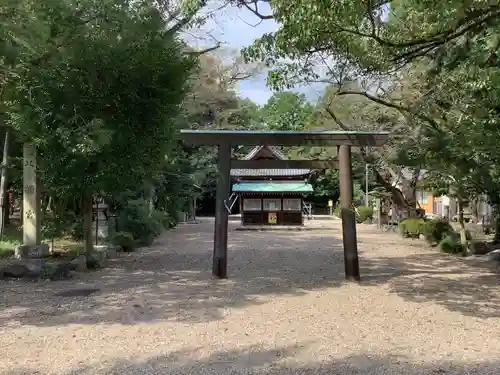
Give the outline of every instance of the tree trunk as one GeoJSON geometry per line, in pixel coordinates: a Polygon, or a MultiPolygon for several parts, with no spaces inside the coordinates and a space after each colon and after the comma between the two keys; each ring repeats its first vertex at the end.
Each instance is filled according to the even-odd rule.
{"type": "Polygon", "coordinates": [[[6,199],[5,201],[7,186],[7,169],[8,157],[9,139],[10,133],[8,127],[5,132],[4,146],[3,151],[2,165],[0,181],[0,237],[3,238],[4,230],[6,223],[5,217],[7,212],[7,218],[8,216],[8,208],[6,204],[6,199]]]}
{"type": "Polygon", "coordinates": [[[493,242],[495,244],[499,244],[500,242],[500,208],[499,206],[495,204],[494,207],[494,212],[490,220],[494,220],[494,226],[495,232],[493,242]]]}
{"type": "Polygon", "coordinates": [[[463,256],[467,256],[468,246],[468,242],[466,234],[465,222],[464,217],[464,206],[463,202],[459,200],[458,203],[459,214],[460,236],[460,242],[462,249],[462,254],[463,256]]]}
{"type": "Polygon", "coordinates": [[[10,199],[10,194],[9,190],[6,190],[5,192],[4,199],[3,220],[4,229],[5,227],[5,226],[9,225],[10,221],[11,203],[10,199]]]}
{"type": "Polygon", "coordinates": [[[92,218],[93,214],[92,210],[93,200],[91,192],[86,192],[82,198],[83,218],[83,232],[84,250],[86,254],[90,254],[93,250],[93,241],[92,222],[92,218]]]}

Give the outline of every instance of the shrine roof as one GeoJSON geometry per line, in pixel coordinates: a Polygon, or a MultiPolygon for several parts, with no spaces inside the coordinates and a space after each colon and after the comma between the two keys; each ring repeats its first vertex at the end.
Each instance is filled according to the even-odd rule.
{"type": "MultiPolygon", "coordinates": [[[[231,177],[265,177],[269,176],[276,177],[282,177],[305,176],[312,171],[309,169],[231,169],[231,177]]],[[[288,160],[287,156],[280,151],[277,147],[269,146],[256,146],[246,155],[241,160],[252,160],[257,157],[262,152],[268,151],[275,158],[279,160],[288,160]]]]}

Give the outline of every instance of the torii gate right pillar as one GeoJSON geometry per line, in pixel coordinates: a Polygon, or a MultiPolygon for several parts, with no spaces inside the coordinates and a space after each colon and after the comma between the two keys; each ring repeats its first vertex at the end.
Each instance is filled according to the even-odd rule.
{"type": "Polygon", "coordinates": [[[351,161],[351,145],[340,145],[338,148],[339,172],[340,186],[340,198],[342,225],[344,254],[345,274],[347,280],[356,281],[360,281],[360,273],[357,246],[356,221],[355,213],[353,205],[353,181],[351,161]]]}

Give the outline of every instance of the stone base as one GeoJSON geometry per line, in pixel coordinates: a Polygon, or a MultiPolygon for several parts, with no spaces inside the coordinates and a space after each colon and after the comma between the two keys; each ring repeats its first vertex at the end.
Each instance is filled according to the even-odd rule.
{"type": "Polygon", "coordinates": [[[41,279],[59,280],[71,278],[71,274],[72,266],[69,261],[60,261],[36,259],[31,259],[29,260],[10,260],[2,262],[0,269],[0,278],[10,277],[13,278],[41,279]]]}
{"type": "Polygon", "coordinates": [[[15,255],[14,253],[16,259],[37,259],[46,258],[50,257],[51,253],[50,252],[50,248],[48,244],[42,244],[38,245],[22,245],[18,246],[15,250],[15,255]]]}
{"type": "MultiPolygon", "coordinates": [[[[103,267],[107,259],[114,258],[117,254],[116,247],[104,245],[102,246],[96,246],[93,252],[88,256],[84,255],[80,255],[74,258],[65,258],[63,254],[59,259],[55,258],[23,258],[19,259],[11,258],[0,259],[0,279],[5,278],[45,279],[56,280],[68,279],[72,277],[72,272],[85,272],[88,268],[95,269],[103,267]]],[[[27,253],[26,247],[20,246],[18,253],[24,257],[27,253]]],[[[40,255],[40,253],[35,252],[34,255],[40,255]]],[[[32,250],[29,246],[27,250],[32,250]]]]}

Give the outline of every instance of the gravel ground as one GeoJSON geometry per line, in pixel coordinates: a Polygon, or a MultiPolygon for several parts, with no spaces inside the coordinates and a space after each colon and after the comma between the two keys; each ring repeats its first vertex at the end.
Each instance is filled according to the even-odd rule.
{"type": "Polygon", "coordinates": [[[418,240],[404,240],[392,233],[377,233],[373,226],[359,225],[358,232],[363,281],[359,285],[344,283],[340,221],[314,222],[319,230],[296,232],[230,232],[230,279],[221,281],[210,278],[213,220],[206,219],[200,224],[185,225],[163,235],[152,248],[113,261],[108,269],[83,275],[79,279],[65,282],[2,282],[0,313],[0,374],[82,375],[87,374],[264,374],[411,374],[500,374],[500,287],[498,275],[471,262],[438,254],[418,240]],[[76,288],[98,288],[98,292],[86,297],[57,297],[57,293],[76,288]]]}

